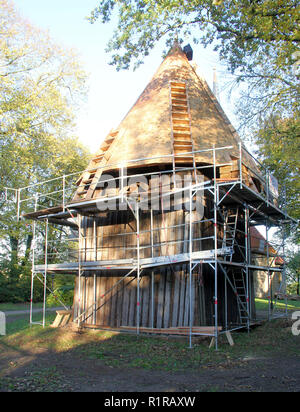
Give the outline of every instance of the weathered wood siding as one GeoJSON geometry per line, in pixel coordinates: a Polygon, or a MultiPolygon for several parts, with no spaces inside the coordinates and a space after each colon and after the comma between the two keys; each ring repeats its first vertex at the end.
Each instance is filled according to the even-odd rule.
{"type": "MultiPolygon", "coordinates": [[[[140,326],[162,328],[190,325],[189,275],[188,270],[188,265],[177,265],[172,268],[168,267],[154,270],[153,275],[150,271],[142,275],[140,281],[140,300],[139,304],[140,318],[140,326]],[[153,298],[153,315],[152,312],[152,290],[154,291],[153,298]]],[[[112,288],[122,277],[118,275],[112,273],[111,276],[96,275],[97,306],[96,325],[116,327],[125,326],[136,326],[137,318],[137,277],[128,277],[117,286],[112,288]],[[113,289],[103,297],[103,296],[111,288],[113,289]]],[[[192,313],[194,326],[206,326],[214,324],[214,273],[204,264],[194,271],[192,278],[192,313]]],[[[89,308],[87,323],[93,324],[93,306],[94,276],[81,277],[81,307],[83,311],[89,308]]],[[[236,298],[231,288],[227,285],[228,302],[227,309],[228,322],[234,324],[238,323],[238,318],[236,298]]],[[[218,316],[220,325],[225,325],[224,277],[220,275],[218,279],[218,316]]],[[[75,292],[75,302],[78,301],[78,277],[75,292]]],[[[75,317],[77,313],[77,304],[75,303],[76,310],[75,317]]]]}
{"type": "MultiPolygon", "coordinates": [[[[118,270],[90,273],[85,273],[81,280],[81,295],[80,299],[81,313],[89,309],[87,323],[94,323],[93,315],[94,288],[96,288],[97,303],[96,324],[115,327],[124,326],[137,326],[137,308],[140,314],[140,326],[162,328],[190,325],[189,264],[179,264],[150,269],[142,272],[140,280],[140,298],[137,302],[137,280],[134,273],[114,287],[127,272],[118,270]],[[94,286],[94,274],[96,281],[94,286]]],[[[151,211],[140,211],[140,258],[146,258],[160,256],[171,256],[189,251],[189,220],[193,221],[193,250],[210,250],[214,248],[213,234],[214,228],[212,221],[198,222],[203,219],[211,219],[213,215],[213,199],[205,198],[204,203],[204,216],[194,210],[191,215],[186,209],[168,211],[163,213],[159,210],[153,212],[153,231],[151,236],[151,211]]],[[[104,212],[95,219],[82,217],[82,229],[85,238],[82,242],[82,259],[89,261],[100,260],[137,259],[136,219],[130,210],[124,211],[104,212]]],[[[192,276],[192,322],[194,326],[203,326],[214,325],[214,272],[208,264],[197,265],[192,276]]],[[[220,325],[225,325],[225,281],[224,276],[219,269],[218,284],[218,321],[220,325]]],[[[239,322],[236,296],[227,282],[227,294],[228,298],[227,313],[228,323],[236,324],[239,322]]],[[[78,306],[78,282],[75,288],[74,304],[76,317],[78,306]]],[[[222,238],[222,224],[218,228],[220,241],[222,238]]],[[[244,238],[240,235],[239,243],[244,246],[244,238]]],[[[228,276],[232,279],[232,273],[229,269],[228,276]]],[[[233,259],[239,259],[239,251],[233,259]]],[[[241,230],[244,224],[241,217],[241,230]]],[[[221,247],[221,240],[217,247],[221,247]]]]}

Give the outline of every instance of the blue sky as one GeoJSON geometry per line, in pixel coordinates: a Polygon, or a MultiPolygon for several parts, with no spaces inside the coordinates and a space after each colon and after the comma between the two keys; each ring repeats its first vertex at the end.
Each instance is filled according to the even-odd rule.
{"type": "MultiPolygon", "coordinates": [[[[141,93],[155,72],[162,60],[163,43],[159,43],[136,72],[124,71],[117,72],[115,68],[109,65],[110,56],[105,53],[105,47],[113,32],[114,24],[104,25],[98,22],[92,25],[85,18],[98,3],[98,0],[53,0],[49,1],[33,0],[13,0],[22,16],[26,18],[39,28],[49,30],[52,38],[59,44],[76,49],[79,53],[86,71],[90,74],[89,83],[90,90],[87,104],[77,116],[77,132],[80,139],[94,151],[98,148],[100,143],[111,129],[117,126],[141,93]]],[[[219,64],[217,54],[212,51],[206,50],[199,45],[193,46],[194,52],[194,59],[199,66],[210,86],[212,86],[213,72],[213,67],[216,66],[220,77],[224,75],[224,66],[219,64]]],[[[220,84],[220,101],[229,118],[235,123],[232,106],[220,84]]]]}

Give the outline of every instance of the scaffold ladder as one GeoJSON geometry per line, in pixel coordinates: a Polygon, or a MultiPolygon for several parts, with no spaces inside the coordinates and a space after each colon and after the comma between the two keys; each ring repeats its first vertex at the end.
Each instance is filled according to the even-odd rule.
{"type": "Polygon", "coordinates": [[[248,318],[249,316],[247,307],[248,297],[243,268],[239,271],[233,271],[233,279],[234,291],[236,295],[237,299],[237,304],[239,316],[241,324],[247,324],[248,318]]]}
{"type": "Polygon", "coordinates": [[[191,130],[191,118],[187,87],[185,81],[174,80],[169,82],[171,117],[171,128],[173,151],[173,166],[174,184],[176,187],[175,174],[176,176],[176,171],[181,169],[184,162],[192,162],[194,170],[194,183],[197,183],[197,178],[196,163],[194,153],[194,147],[191,130]]]}
{"type": "Polygon", "coordinates": [[[239,207],[235,207],[237,208],[233,210],[227,210],[226,208],[224,219],[224,229],[222,247],[224,248],[228,247],[232,249],[232,253],[229,255],[223,258],[227,261],[232,262],[232,259],[234,251],[234,247],[236,239],[236,235],[238,219],[239,211],[239,207]]]}

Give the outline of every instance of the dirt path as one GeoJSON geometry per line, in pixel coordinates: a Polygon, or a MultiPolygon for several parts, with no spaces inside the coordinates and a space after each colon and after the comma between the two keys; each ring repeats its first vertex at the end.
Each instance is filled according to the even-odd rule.
{"type": "Polygon", "coordinates": [[[14,390],[25,391],[73,391],[88,392],[92,391],[103,392],[156,392],[163,391],[167,392],[237,391],[278,391],[285,392],[300,391],[300,357],[278,358],[244,359],[239,366],[203,368],[196,372],[170,372],[132,368],[120,368],[108,367],[100,360],[92,360],[81,357],[78,353],[71,351],[60,353],[40,350],[22,351],[17,351],[7,348],[5,352],[0,353],[0,370],[5,371],[5,377],[0,380],[0,391],[14,390]]]}
{"type": "Polygon", "coordinates": [[[0,339],[0,392],[13,391],[25,391],[34,392],[38,391],[115,392],[153,392],[261,391],[284,392],[300,392],[300,336],[293,335],[291,328],[293,321],[289,319],[279,319],[252,329],[250,334],[243,332],[234,335],[235,345],[231,348],[224,339],[218,352],[208,349],[209,340],[194,341],[193,349],[188,349],[186,340],[182,338],[175,339],[163,337],[135,336],[104,331],[78,331],[71,327],[58,329],[48,328],[24,328],[11,335],[0,339]]]}

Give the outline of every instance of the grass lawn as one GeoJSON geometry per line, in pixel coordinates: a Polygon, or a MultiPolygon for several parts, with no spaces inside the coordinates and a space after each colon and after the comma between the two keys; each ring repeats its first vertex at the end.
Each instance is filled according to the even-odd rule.
{"type": "MultiPolygon", "coordinates": [[[[54,312],[47,315],[47,326],[44,330],[40,325],[28,326],[28,320],[21,319],[7,325],[7,336],[0,338],[0,344],[16,347],[24,347],[48,349],[59,353],[72,350],[81,357],[103,360],[105,365],[116,367],[139,367],[147,369],[172,370],[180,371],[201,366],[206,367],[223,364],[234,364],[246,356],[268,356],[283,350],[292,354],[299,353],[299,338],[295,338],[292,334],[288,319],[283,319],[270,322],[256,328],[249,334],[246,332],[232,333],[235,344],[233,348],[229,346],[224,336],[220,336],[220,345],[218,353],[213,349],[209,349],[209,339],[201,340],[195,338],[193,348],[188,349],[188,338],[170,338],[129,335],[115,332],[87,330],[82,333],[72,332],[65,329],[55,329],[48,327],[55,317],[54,312]]],[[[37,313],[34,317],[34,321],[39,321],[41,317],[37,313]]]]}
{"type": "MultiPolygon", "coordinates": [[[[0,338],[0,391],[59,391],[80,390],[88,385],[92,385],[102,390],[104,383],[107,391],[123,391],[128,381],[141,391],[145,390],[144,383],[154,374],[160,374],[161,378],[151,378],[155,385],[166,385],[166,380],[173,379],[179,390],[194,388],[201,378],[200,391],[218,391],[224,389],[231,390],[228,382],[222,374],[218,382],[213,381],[216,371],[228,374],[233,383],[232,388],[242,388],[238,375],[242,372],[243,376],[252,376],[248,386],[244,386],[244,390],[262,388],[265,382],[275,385],[282,380],[283,375],[292,376],[291,367],[298,368],[300,336],[293,336],[291,332],[291,319],[278,319],[253,329],[250,334],[246,332],[233,333],[234,346],[230,347],[224,337],[220,338],[219,350],[209,349],[209,340],[194,339],[193,348],[188,349],[188,338],[138,336],[106,331],[86,330],[81,333],[64,328],[54,329],[49,327],[56,314],[50,312],[47,316],[47,326],[44,330],[40,325],[28,326],[28,319],[17,319],[7,325],[7,335],[0,338]],[[280,366],[275,372],[273,361],[287,358],[292,366],[286,366],[286,372],[280,366]],[[273,378],[277,373],[279,381],[264,379],[268,364],[273,378]],[[255,362],[256,373],[245,372],[249,362],[255,362]],[[118,386],[123,375],[122,388],[118,386]],[[178,379],[182,381],[184,386],[179,386],[178,379]],[[144,381],[140,379],[143,373],[144,381]]],[[[34,321],[41,320],[41,314],[34,314],[34,321]]],[[[296,386],[294,377],[289,383],[296,386]]]]}
{"type": "MultiPolygon", "coordinates": [[[[31,326],[30,327],[28,314],[26,317],[20,316],[16,316],[14,321],[7,323],[6,328],[6,336],[2,338],[0,335],[0,345],[1,343],[1,338],[5,341],[5,339],[9,339],[13,336],[22,336],[24,333],[24,336],[29,336],[37,330],[43,331],[43,327],[39,325],[35,325],[31,326]]],[[[46,320],[46,325],[51,331],[50,325],[56,317],[56,313],[47,313],[46,320]]],[[[42,313],[33,314],[33,322],[38,322],[42,323],[42,313]]]]}
{"type": "MultiPolygon", "coordinates": [[[[27,303],[0,303],[0,311],[16,311],[29,310],[30,308],[30,304],[29,302],[27,303]]],[[[39,309],[43,307],[43,303],[42,302],[40,303],[33,303],[33,308],[35,309],[39,309]]],[[[55,307],[60,306],[59,302],[57,305],[47,305],[47,308],[51,307],[55,307]]]]}
{"type": "MultiPolygon", "coordinates": [[[[262,299],[256,298],[255,301],[257,310],[262,310],[266,311],[268,310],[268,306],[269,304],[268,299],[262,299]]],[[[287,303],[287,308],[290,312],[292,310],[295,311],[300,310],[300,301],[294,301],[288,300],[287,303]]],[[[281,311],[282,309],[284,312],[285,308],[285,301],[279,300],[278,300],[276,304],[276,309],[281,311]]]]}

